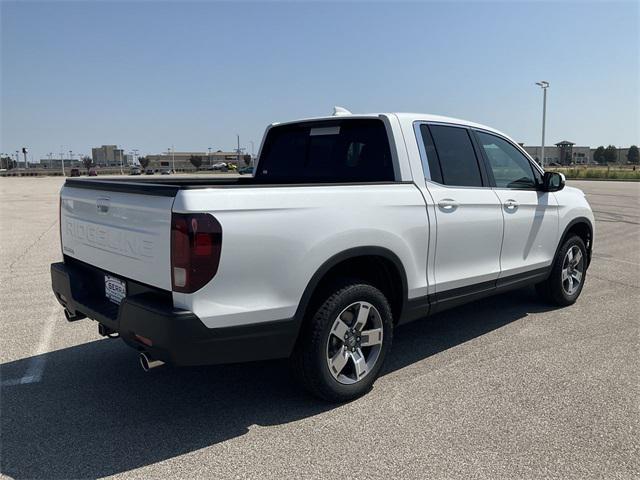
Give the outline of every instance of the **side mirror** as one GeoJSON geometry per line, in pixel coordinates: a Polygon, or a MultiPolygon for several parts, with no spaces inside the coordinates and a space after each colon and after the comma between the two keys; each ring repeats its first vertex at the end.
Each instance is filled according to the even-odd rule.
{"type": "Polygon", "coordinates": [[[542,188],[540,188],[544,191],[551,192],[559,191],[563,189],[565,185],[565,178],[564,174],[556,172],[545,172],[544,174],[542,188]]]}

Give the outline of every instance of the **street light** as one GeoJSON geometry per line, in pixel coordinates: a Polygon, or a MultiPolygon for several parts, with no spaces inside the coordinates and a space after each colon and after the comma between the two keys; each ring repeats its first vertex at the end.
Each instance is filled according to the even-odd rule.
{"type": "Polygon", "coordinates": [[[545,135],[546,113],[546,109],[547,89],[550,84],[546,81],[540,81],[535,83],[542,88],[543,92],[543,105],[542,128],[541,154],[541,165],[544,169],[545,163],[545,158],[544,154],[545,146],[545,135]]]}
{"type": "Polygon", "coordinates": [[[66,176],[64,164],[64,154],[62,150],[64,148],[61,146],[60,156],[62,169],[62,175],[65,176],[66,176]]]}
{"type": "Polygon", "coordinates": [[[170,151],[172,156],[172,173],[174,173],[176,172],[175,167],[175,149],[173,145],[169,148],[168,147],[168,151],[170,151]]]}

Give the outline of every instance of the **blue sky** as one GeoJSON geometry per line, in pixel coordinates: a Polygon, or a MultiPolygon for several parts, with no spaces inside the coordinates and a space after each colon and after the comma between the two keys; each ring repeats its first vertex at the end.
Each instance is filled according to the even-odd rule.
{"type": "Polygon", "coordinates": [[[147,154],[163,151],[173,144],[179,150],[234,149],[236,132],[244,146],[258,145],[265,126],[271,122],[329,113],[334,105],[342,105],[356,112],[387,111],[416,111],[455,116],[491,125],[528,144],[540,144],[541,94],[534,81],[549,80],[547,144],[566,139],[584,145],[640,143],[640,59],[638,26],[640,2],[474,2],[280,3],[162,2],[1,2],[1,101],[0,152],[11,152],[28,145],[35,160],[62,148],[88,154],[92,146],[114,143],[128,150],[135,148],[147,154]]]}

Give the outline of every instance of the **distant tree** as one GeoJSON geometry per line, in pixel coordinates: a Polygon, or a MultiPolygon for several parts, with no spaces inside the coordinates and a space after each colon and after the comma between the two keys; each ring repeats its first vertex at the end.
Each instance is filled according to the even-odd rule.
{"type": "Polygon", "coordinates": [[[605,149],[603,146],[599,146],[594,152],[593,156],[593,160],[599,164],[603,164],[605,161],[605,157],[604,152],[605,154],[605,149]]]}
{"type": "Polygon", "coordinates": [[[627,158],[628,162],[632,164],[636,164],[640,163],[640,153],[638,148],[636,145],[632,145],[629,149],[627,156],[627,158]]]}
{"type": "Polygon", "coordinates": [[[82,158],[82,162],[88,173],[93,164],[93,161],[91,157],[85,156],[82,158]]]}
{"type": "Polygon", "coordinates": [[[243,157],[244,162],[246,166],[250,166],[251,162],[251,155],[247,154],[246,153],[243,157]]]}
{"type": "Polygon", "coordinates": [[[617,148],[613,145],[610,145],[605,149],[604,154],[605,162],[609,164],[610,163],[615,163],[617,160],[618,152],[617,148]]]}
{"type": "Polygon", "coordinates": [[[201,166],[203,162],[203,160],[202,156],[191,155],[189,159],[190,163],[198,170],[201,166]]]}
{"type": "Polygon", "coordinates": [[[147,166],[148,168],[150,162],[148,158],[143,156],[144,157],[138,157],[138,160],[140,164],[143,169],[147,169],[147,166]]]}

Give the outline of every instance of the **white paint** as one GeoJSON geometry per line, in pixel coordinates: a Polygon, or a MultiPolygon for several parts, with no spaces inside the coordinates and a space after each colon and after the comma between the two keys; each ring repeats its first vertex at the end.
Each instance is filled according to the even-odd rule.
{"type": "MultiPolygon", "coordinates": [[[[62,241],[64,253],[117,275],[167,290],[171,289],[170,245],[172,213],[209,212],[222,224],[222,251],[217,274],[209,283],[193,294],[173,292],[174,306],[194,312],[209,329],[288,319],[295,314],[305,289],[319,268],[330,258],[355,247],[374,247],[392,252],[405,269],[408,299],[496,279],[502,274],[512,274],[550,264],[563,231],[570,221],[581,215],[593,221],[593,215],[583,193],[570,187],[551,194],[516,189],[472,188],[439,185],[430,180],[426,159],[421,154],[421,140],[414,126],[424,122],[482,129],[508,140],[539,170],[531,158],[511,139],[495,129],[471,122],[426,114],[371,114],[357,115],[341,112],[348,119],[380,119],[387,129],[395,178],[403,183],[294,185],[266,185],[180,189],[175,198],[108,191],[109,208],[104,208],[104,191],[64,187],[62,191],[62,241]],[[515,214],[503,212],[517,202],[515,214]]],[[[332,116],[313,119],[336,121],[332,116]]]]}
{"type": "Polygon", "coordinates": [[[11,379],[2,381],[1,386],[12,386],[39,382],[42,378],[46,365],[46,358],[45,353],[48,353],[55,325],[55,321],[60,312],[60,307],[57,303],[53,305],[50,314],[45,321],[37,347],[33,353],[26,371],[24,375],[18,379],[11,379]]]}

